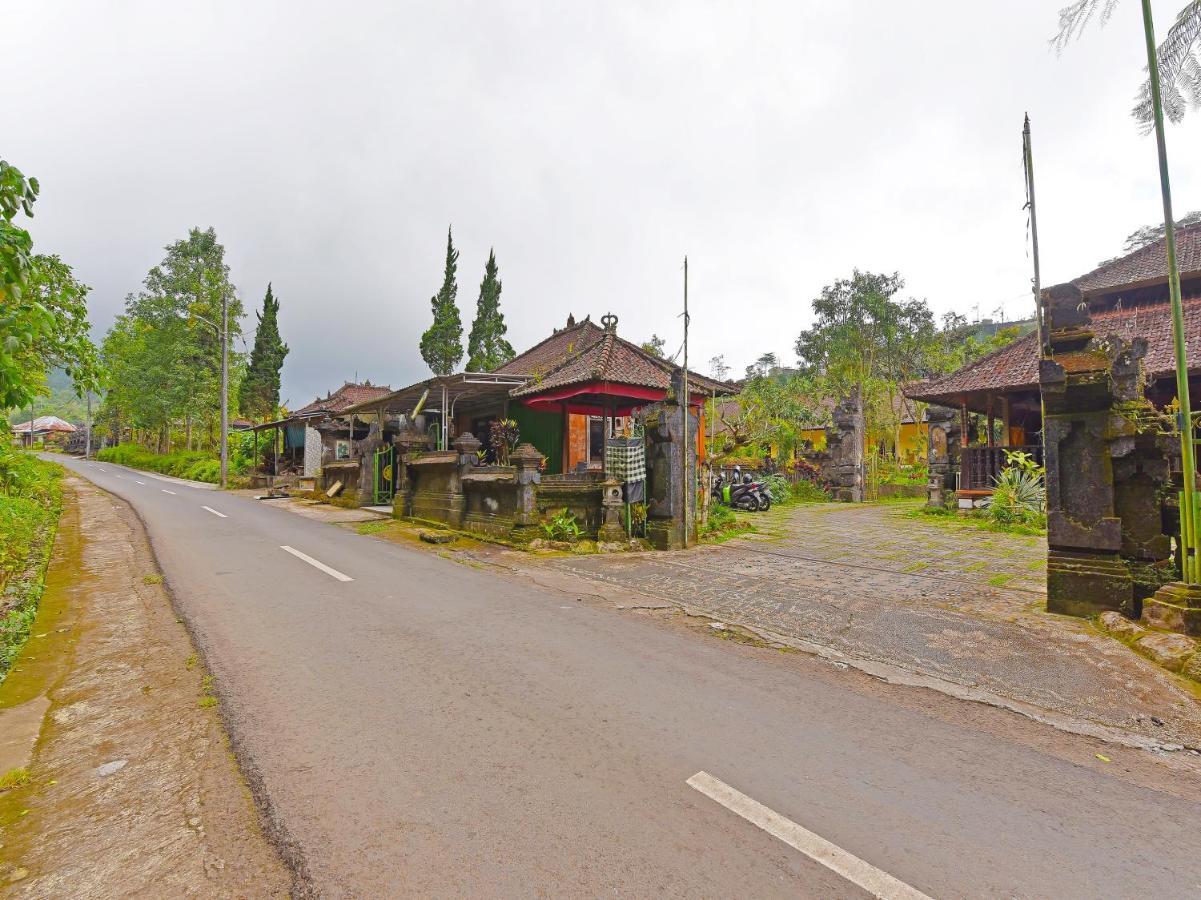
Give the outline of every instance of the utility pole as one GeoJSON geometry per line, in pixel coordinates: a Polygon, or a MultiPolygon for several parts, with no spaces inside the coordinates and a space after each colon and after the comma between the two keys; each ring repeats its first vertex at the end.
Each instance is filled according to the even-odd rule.
{"type": "Polygon", "coordinates": [[[688,345],[689,316],[688,311],[688,260],[685,254],[684,261],[684,307],[683,376],[683,454],[684,496],[683,500],[684,530],[683,544],[685,549],[689,546],[691,525],[690,510],[690,495],[693,489],[690,474],[690,430],[691,422],[689,398],[688,345]]]}
{"type": "Polygon", "coordinates": [[[1041,356],[1047,356],[1049,352],[1049,336],[1041,298],[1041,281],[1033,161],[1030,121],[1027,113],[1024,120],[1023,133],[1023,155],[1029,216],[1033,263],[1033,278],[1032,287],[1036,310],[1036,322],[1041,356]]]}
{"type": "Polygon", "coordinates": [[[1150,0],[1142,0],[1142,8],[1148,66],[1158,157],[1162,201],[1165,225],[1165,247],[1173,325],[1177,391],[1179,407],[1177,424],[1180,434],[1182,454],[1182,487],[1180,512],[1183,543],[1182,575],[1185,585],[1201,584],[1201,574],[1198,570],[1197,499],[1194,434],[1190,399],[1187,358],[1179,272],[1177,266],[1175,232],[1162,105],[1160,76],[1150,0]]]}
{"type": "Polygon", "coordinates": [[[221,348],[222,355],[221,360],[222,369],[221,374],[221,437],[220,460],[220,486],[222,490],[227,487],[228,473],[228,388],[229,372],[228,367],[229,345],[228,310],[228,292],[222,290],[222,321],[220,330],[221,348]]]}
{"type": "Polygon", "coordinates": [[[90,458],[91,450],[92,424],[92,404],[91,393],[90,388],[86,390],[86,402],[87,414],[85,428],[86,428],[85,437],[85,460],[90,458]]]}

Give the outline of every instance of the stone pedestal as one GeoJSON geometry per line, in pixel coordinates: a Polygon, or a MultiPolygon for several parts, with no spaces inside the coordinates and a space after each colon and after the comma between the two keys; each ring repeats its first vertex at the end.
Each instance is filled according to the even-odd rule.
{"type": "Polygon", "coordinates": [[[1143,601],[1142,619],[1153,626],[1194,636],[1201,636],[1201,585],[1189,585],[1182,582],[1172,582],[1160,588],[1153,596],[1143,601]]]}
{"type": "Polygon", "coordinates": [[[598,541],[613,543],[626,541],[628,537],[621,521],[621,515],[623,504],[621,483],[615,480],[606,480],[603,484],[603,501],[602,523],[598,533],[598,541]]]}
{"type": "Polygon", "coordinates": [[[517,494],[516,503],[515,526],[520,529],[532,528],[540,522],[537,505],[537,488],[541,480],[540,466],[542,458],[541,453],[529,443],[520,443],[510,454],[510,464],[514,466],[517,494]]]}
{"type": "Polygon", "coordinates": [[[657,549],[680,549],[685,543],[684,499],[686,490],[692,490],[692,531],[688,543],[696,541],[696,514],[695,465],[688,466],[694,484],[686,486],[684,482],[684,428],[689,427],[688,447],[695,454],[698,420],[694,414],[688,413],[673,398],[650,405],[646,410],[644,423],[647,452],[647,538],[657,549]]]}
{"type": "Polygon", "coordinates": [[[393,503],[393,517],[408,517],[413,515],[413,481],[409,468],[410,463],[430,445],[429,437],[423,433],[414,429],[407,429],[399,434],[394,441],[397,453],[397,480],[393,503]]]}

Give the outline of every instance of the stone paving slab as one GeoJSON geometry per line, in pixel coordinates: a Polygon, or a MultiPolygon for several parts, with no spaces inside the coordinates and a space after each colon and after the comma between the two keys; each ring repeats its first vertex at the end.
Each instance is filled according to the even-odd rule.
{"type": "Polygon", "coordinates": [[[763,533],[683,552],[570,557],[542,560],[539,565],[698,609],[722,619],[832,648],[856,658],[881,662],[1106,727],[1134,732],[1157,741],[1201,747],[1201,705],[1185,683],[1142,659],[1086,621],[1045,613],[1043,538],[996,533],[965,524],[913,519],[910,504],[824,504],[774,509],[763,522],[763,533]]]}

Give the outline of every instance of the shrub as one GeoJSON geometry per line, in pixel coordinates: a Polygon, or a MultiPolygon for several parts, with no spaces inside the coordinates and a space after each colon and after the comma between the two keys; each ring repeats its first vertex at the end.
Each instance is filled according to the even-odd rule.
{"type": "Polygon", "coordinates": [[[554,541],[563,541],[574,543],[578,541],[583,534],[583,530],[577,522],[574,513],[565,507],[561,512],[542,524],[542,529],[547,539],[554,541]]]}
{"type": "Polygon", "coordinates": [[[1007,525],[1018,524],[1038,527],[1045,525],[1046,492],[1044,483],[1045,469],[1037,464],[1029,454],[1019,451],[1007,451],[1007,467],[996,477],[992,496],[983,501],[987,515],[999,524],[1007,525]]]}
{"type": "Polygon", "coordinates": [[[156,472],[170,476],[211,483],[219,482],[220,461],[210,453],[198,451],[183,451],[167,454],[157,454],[133,444],[121,444],[99,451],[96,455],[98,460],[156,472]]]}

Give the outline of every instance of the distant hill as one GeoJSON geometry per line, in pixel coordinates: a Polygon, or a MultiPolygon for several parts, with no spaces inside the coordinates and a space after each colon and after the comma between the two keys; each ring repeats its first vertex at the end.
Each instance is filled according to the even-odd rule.
{"type": "Polygon", "coordinates": [[[1017,328],[1019,337],[1035,330],[1037,326],[1036,320],[1033,318],[1023,320],[1004,322],[995,322],[991,319],[985,319],[968,327],[968,332],[978,340],[983,341],[990,339],[1000,331],[1011,328],[1017,328]]]}
{"type": "MultiPolygon", "coordinates": [[[[33,417],[48,415],[54,415],[66,421],[76,424],[86,421],[86,404],[84,400],[76,396],[70,376],[63,369],[53,369],[47,377],[46,382],[49,394],[35,399],[32,410],[33,417]]],[[[9,410],[7,418],[10,423],[28,421],[31,417],[30,407],[9,410]]],[[[93,395],[93,412],[99,405],[98,399],[93,395]]]]}

